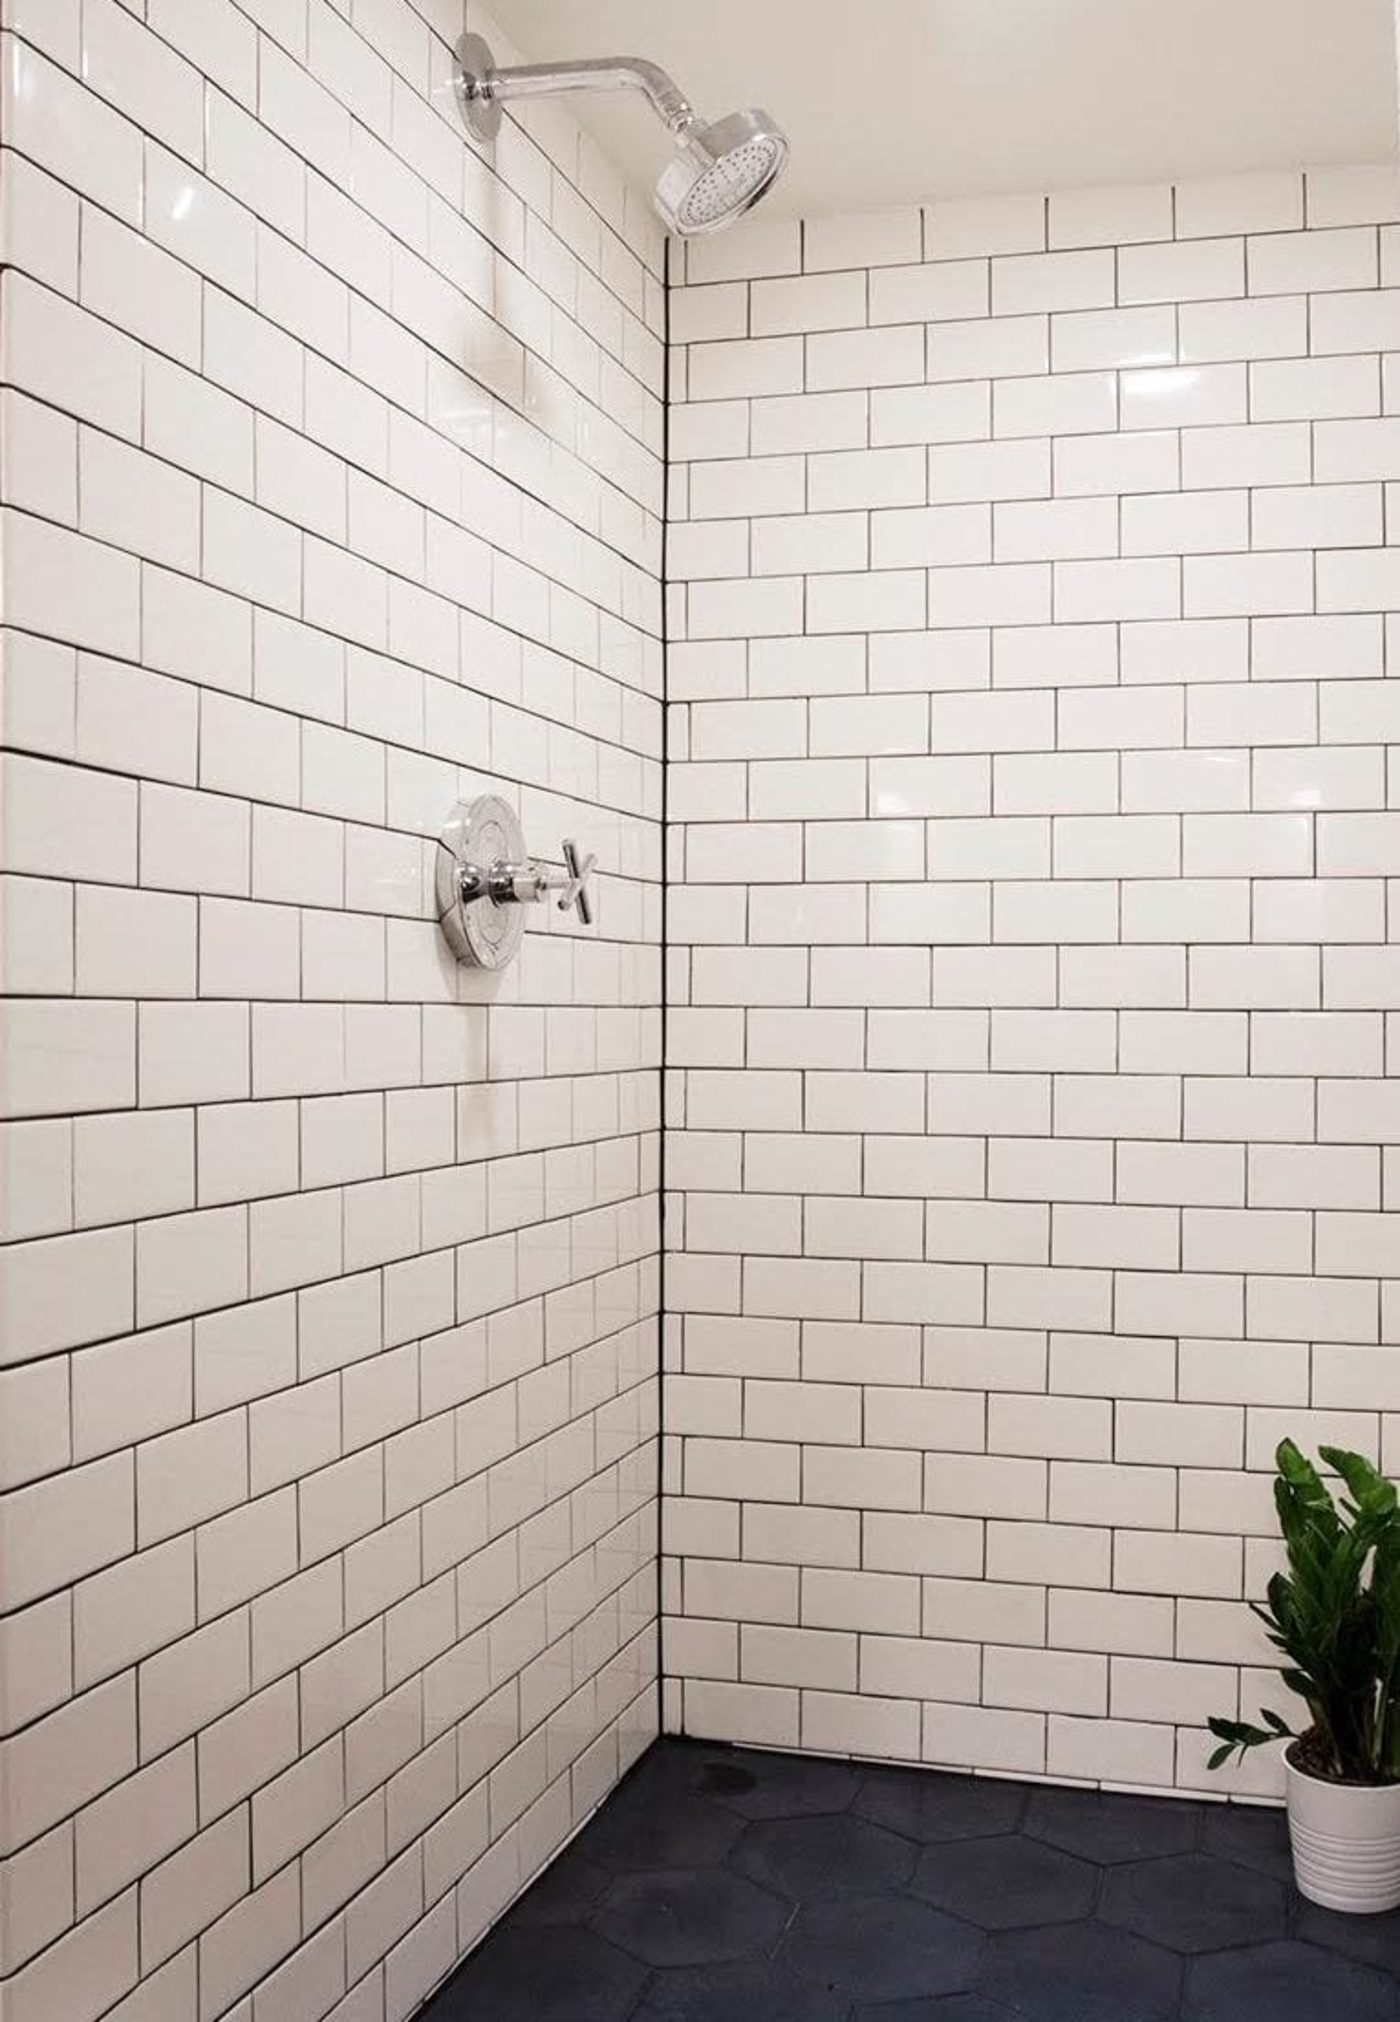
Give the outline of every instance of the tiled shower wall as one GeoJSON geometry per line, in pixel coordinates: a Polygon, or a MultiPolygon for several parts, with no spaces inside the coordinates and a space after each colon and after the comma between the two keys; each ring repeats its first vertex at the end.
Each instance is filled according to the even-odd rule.
{"type": "MultiPolygon", "coordinates": [[[[1400,780],[1386,746],[1400,731],[1400,493],[1400,175],[1365,169],[934,206],[873,217],[765,224],[692,249],[672,299],[669,1009],[665,1645],[670,1725],[787,1746],[1148,1786],[1204,1786],[1202,1721],[1272,1697],[1262,1633],[1243,1606],[1274,1564],[1268,1467],[1280,1434],[1353,1445],[1400,1468],[1400,1106],[1395,1075],[1400,780]]],[[[1234,1782],[1272,1789],[1273,1764],[1234,1782]]]]}
{"type": "Polygon", "coordinates": [[[3,1343],[0,1362],[0,1988],[6,2022],[391,2022],[406,2015],[655,1732],[656,1165],[659,1063],[661,240],[638,201],[557,110],[505,128],[493,154],[468,147],[449,89],[461,0],[5,0],[3,59],[4,904],[3,1343]],[[492,984],[448,960],[432,917],[433,840],[457,796],[493,787],[520,803],[530,846],[557,862],[564,833],[600,855],[600,925],[539,913],[517,966],[492,984]]]}

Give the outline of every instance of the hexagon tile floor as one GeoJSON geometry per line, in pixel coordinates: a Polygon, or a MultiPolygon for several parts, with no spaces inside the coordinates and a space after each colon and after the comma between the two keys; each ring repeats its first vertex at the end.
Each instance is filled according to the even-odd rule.
{"type": "Polygon", "coordinates": [[[1348,1919],[1305,1904],[1292,1888],[1286,1830],[1281,1813],[958,1777],[915,1768],[870,1767],[672,1740],[657,1743],[553,1867],[541,1877],[421,2013],[419,2022],[1400,2022],[1400,1915],[1348,1919]]]}

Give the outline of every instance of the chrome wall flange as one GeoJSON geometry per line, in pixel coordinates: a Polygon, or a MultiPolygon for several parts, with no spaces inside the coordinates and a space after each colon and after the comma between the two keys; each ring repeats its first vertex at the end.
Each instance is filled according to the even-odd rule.
{"type": "Polygon", "coordinates": [[[489,81],[496,72],[491,49],[482,36],[468,32],[461,37],[457,46],[457,67],[454,77],[454,85],[461,114],[473,138],[484,145],[492,142],[499,132],[503,115],[501,102],[492,95],[489,81]]]}

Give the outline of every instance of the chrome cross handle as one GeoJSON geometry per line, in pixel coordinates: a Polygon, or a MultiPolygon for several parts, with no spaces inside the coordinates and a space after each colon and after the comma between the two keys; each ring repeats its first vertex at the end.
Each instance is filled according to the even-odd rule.
{"type": "Polygon", "coordinates": [[[596,864],[596,855],[590,854],[581,858],[576,841],[566,837],[561,844],[567,875],[558,904],[560,910],[566,911],[571,907],[575,908],[580,922],[589,926],[594,918],[589,882],[596,864]]]}
{"type": "Polygon", "coordinates": [[[561,845],[566,869],[558,871],[536,861],[516,862],[499,861],[487,867],[466,863],[459,866],[459,889],[464,902],[486,896],[498,906],[541,902],[549,892],[559,892],[558,907],[563,912],[575,907],[582,924],[591,924],[593,916],[588,883],[597,859],[592,855],[581,857],[576,841],[566,838],[561,845]]]}

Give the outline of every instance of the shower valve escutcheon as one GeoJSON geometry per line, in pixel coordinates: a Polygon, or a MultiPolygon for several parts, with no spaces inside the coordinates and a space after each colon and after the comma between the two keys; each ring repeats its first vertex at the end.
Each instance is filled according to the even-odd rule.
{"type": "Polygon", "coordinates": [[[581,857],[576,842],[566,838],[561,845],[565,866],[562,872],[530,859],[522,863],[501,861],[490,865],[463,862],[457,866],[458,890],[464,904],[486,897],[499,906],[542,902],[548,894],[559,892],[558,910],[575,909],[582,924],[592,924],[592,905],[587,882],[595,866],[595,856],[581,857]]]}
{"type": "Polygon", "coordinates": [[[562,871],[528,856],[518,817],[505,801],[489,795],[456,805],[442,834],[438,855],[436,886],[439,920],[446,938],[459,959],[492,970],[506,967],[517,951],[524,933],[526,907],[555,895],[559,911],[574,910],[582,924],[591,925],[595,916],[590,883],[597,859],[582,853],[573,838],[561,844],[562,871]]]}

